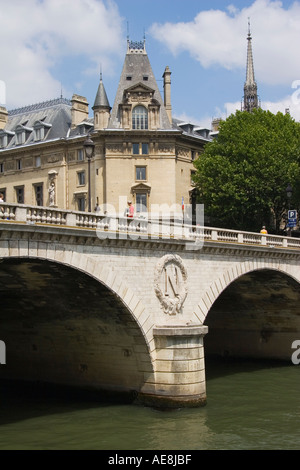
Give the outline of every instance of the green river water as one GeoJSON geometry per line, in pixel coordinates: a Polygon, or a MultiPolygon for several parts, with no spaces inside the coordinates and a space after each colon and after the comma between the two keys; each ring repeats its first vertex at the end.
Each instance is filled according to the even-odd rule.
{"type": "Polygon", "coordinates": [[[67,395],[54,388],[38,387],[28,384],[1,384],[0,450],[173,450],[177,451],[198,450],[300,450],[300,365],[285,363],[246,361],[212,361],[206,360],[207,388],[207,406],[200,408],[163,411],[145,407],[140,405],[102,402],[85,395],[67,395]]]}

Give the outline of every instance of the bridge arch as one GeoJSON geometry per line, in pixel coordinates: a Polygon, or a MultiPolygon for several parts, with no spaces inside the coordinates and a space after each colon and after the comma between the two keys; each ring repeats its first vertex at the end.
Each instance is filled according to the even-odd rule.
{"type": "Polygon", "coordinates": [[[6,367],[0,370],[1,378],[35,380],[73,386],[102,391],[122,392],[133,396],[142,391],[146,378],[153,370],[150,347],[137,317],[143,318],[143,306],[139,299],[130,291],[117,272],[113,272],[82,255],[75,257],[76,262],[66,262],[49,257],[36,256],[18,257],[2,257],[0,267],[0,289],[2,302],[0,314],[1,324],[1,340],[5,341],[7,357],[6,367]]]}
{"type": "Polygon", "coordinates": [[[207,315],[215,302],[229,286],[244,275],[252,272],[269,270],[278,272],[291,278],[300,284],[300,274],[299,269],[296,270],[294,266],[287,265],[285,264],[264,262],[260,263],[254,261],[241,263],[228,269],[218,276],[204,293],[199,302],[194,309],[194,314],[199,318],[202,323],[204,323],[207,315]]]}
{"type": "Polygon", "coordinates": [[[265,266],[256,266],[238,273],[235,277],[227,275],[228,283],[215,299],[207,310],[204,322],[208,329],[208,334],[205,340],[205,354],[238,357],[272,358],[291,361],[291,344],[300,337],[300,282],[294,272],[279,266],[265,266]]]}

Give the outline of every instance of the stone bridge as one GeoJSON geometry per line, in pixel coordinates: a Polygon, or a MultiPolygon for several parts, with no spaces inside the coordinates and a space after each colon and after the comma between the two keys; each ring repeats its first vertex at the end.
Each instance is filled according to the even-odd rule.
{"type": "Polygon", "coordinates": [[[161,407],[198,406],[206,403],[205,354],[281,359],[290,361],[293,341],[300,339],[300,239],[221,229],[139,219],[130,220],[114,217],[39,207],[5,204],[0,216],[0,288],[1,292],[0,339],[6,348],[6,361],[0,365],[0,378],[37,381],[87,389],[110,394],[121,393],[148,405],[161,407]]]}

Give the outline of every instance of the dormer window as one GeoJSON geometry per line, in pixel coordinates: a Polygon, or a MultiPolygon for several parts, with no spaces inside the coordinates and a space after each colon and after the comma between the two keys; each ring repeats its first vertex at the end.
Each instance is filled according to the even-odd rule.
{"type": "Polygon", "coordinates": [[[17,145],[20,145],[25,144],[26,141],[33,130],[32,128],[27,127],[24,125],[18,125],[16,128],[16,141],[17,145]]]}
{"type": "Polygon", "coordinates": [[[11,140],[15,134],[14,132],[6,131],[1,129],[0,132],[0,148],[4,148],[8,146],[11,140]]]}
{"type": "Polygon", "coordinates": [[[83,122],[78,125],[80,135],[84,135],[90,132],[93,126],[94,125],[88,122],[83,122]]]}
{"type": "Polygon", "coordinates": [[[148,111],[144,106],[138,105],[133,109],[132,114],[132,129],[139,130],[148,129],[148,111]]]}
{"type": "Polygon", "coordinates": [[[48,123],[43,122],[45,118],[44,119],[36,121],[34,124],[34,140],[36,141],[40,141],[44,139],[49,129],[52,127],[51,124],[46,124],[48,123]]]}
{"type": "Polygon", "coordinates": [[[17,145],[21,145],[21,144],[25,143],[25,131],[24,131],[21,129],[17,131],[17,136],[16,134],[17,141],[17,145]]]}

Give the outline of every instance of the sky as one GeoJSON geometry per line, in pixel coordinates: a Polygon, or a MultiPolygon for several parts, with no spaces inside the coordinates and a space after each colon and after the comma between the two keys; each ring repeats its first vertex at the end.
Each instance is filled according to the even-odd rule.
{"type": "Polygon", "coordinates": [[[210,129],[212,119],[227,117],[241,107],[246,71],[248,21],[250,21],[255,76],[262,108],[276,113],[289,111],[295,121],[300,121],[300,1],[252,0],[69,0],[0,0],[0,65],[0,104],[9,110],[62,96],[69,99],[75,93],[86,97],[90,105],[90,116],[101,74],[109,101],[113,105],[126,53],[127,37],[134,41],[146,40],[146,50],[160,90],[163,95],[162,75],[167,64],[171,71],[172,116],[210,129]]]}

